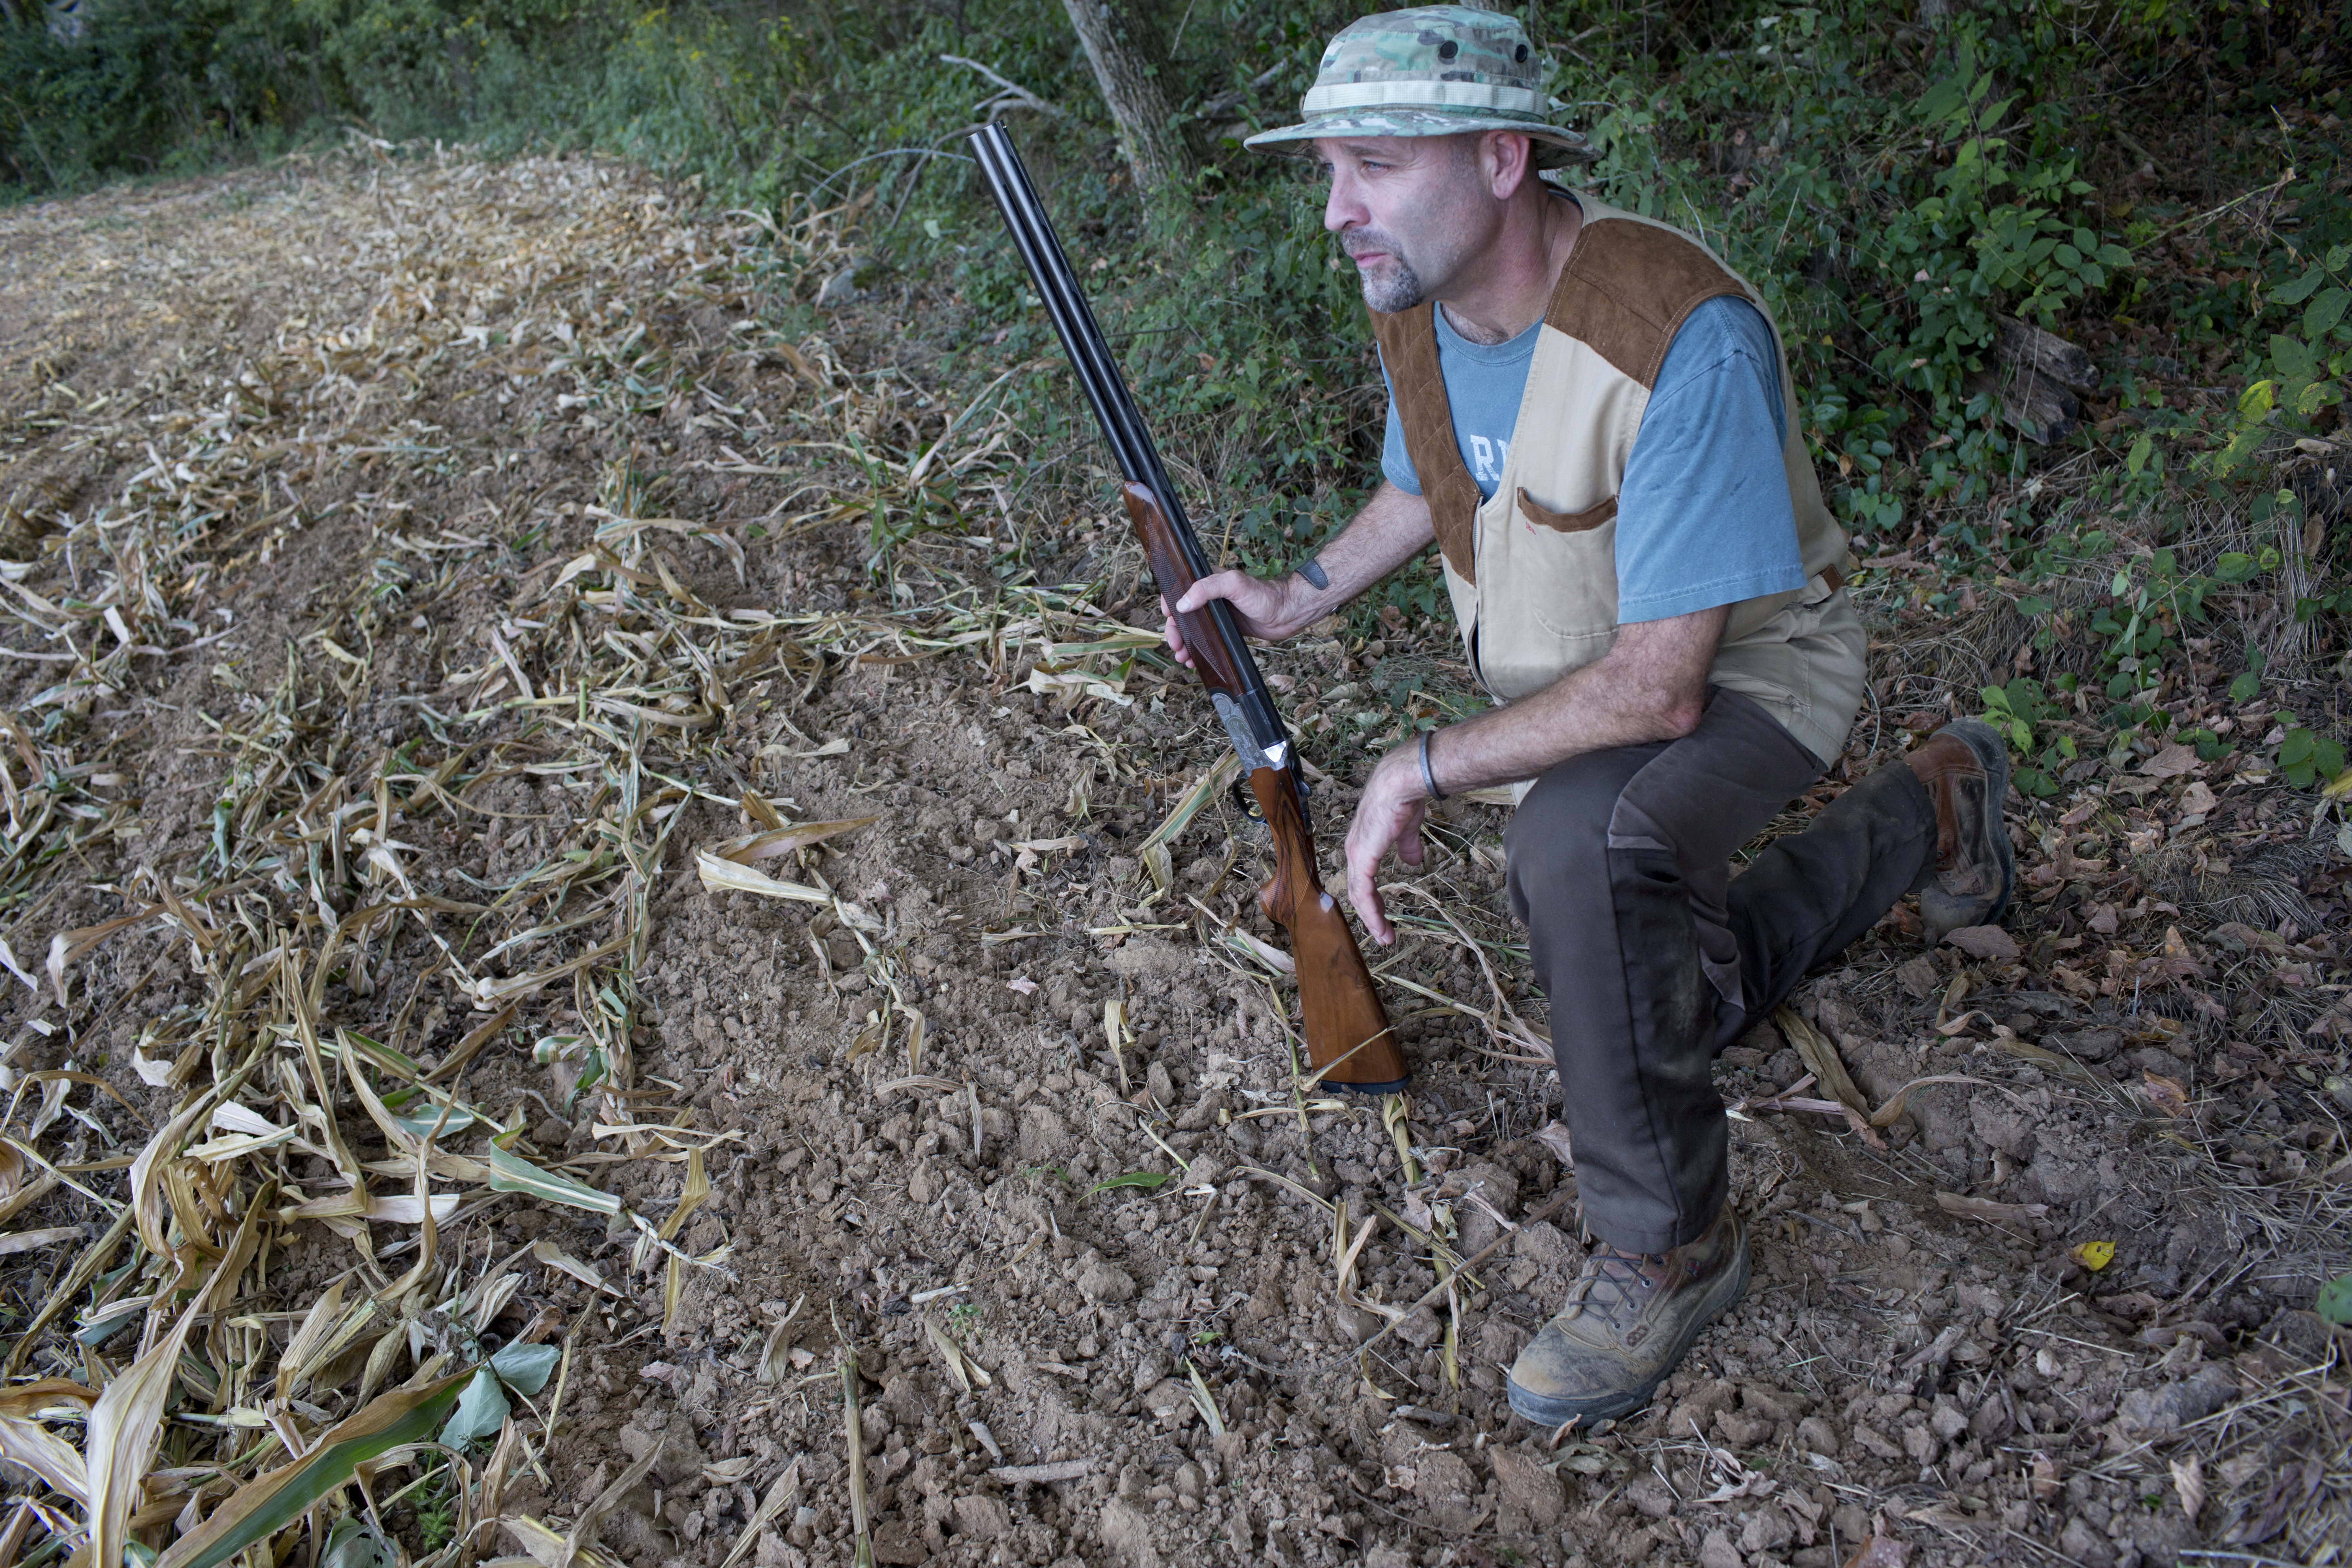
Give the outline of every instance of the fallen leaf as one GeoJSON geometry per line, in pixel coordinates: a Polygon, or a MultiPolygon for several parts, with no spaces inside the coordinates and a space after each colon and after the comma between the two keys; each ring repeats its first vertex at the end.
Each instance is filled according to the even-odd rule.
{"type": "Polygon", "coordinates": [[[2143,1092],[2152,1107],[2165,1116],[2177,1117],[2186,1114],[2189,1109],[2189,1090],[2179,1080],[2147,1070],[2144,1075],[2143,1092]]]}
{"type": "Polygon", "coordinates": [[[2190,784],[2183,793],[2179,803],[2183,813],[2202,816],[2213,810],[2218,802],[2214,793],[2204,782],[2199,781],[2190,784]]]}
{"type": "Polygon", "coordinates": [[[2166,746],[2142,763],[2139,772],[2147,776],[2157,778],[2175,777],[2189,773],[2200,764],[2194,746],[2177,742],[2166,746]]]}
{"type": "Polygon", "coordinates": [[[1534,1136],[1559,1161],[1563,1167],[1573,1168],[1572,1146],[1569,1131],[1563,1123],[1555,1119],[1538,1131],[1534,1136]]]}
{"type": "Polygon", "coordinates": [[[1024,975],[1016,977],[1007,982],[1008,988],[1024,995],[1034,994],[1039,988],[1036,982],[1024,975]]]}
{"type": "Polygon", "coordinates": [[[2013,937],[1999,926],[1984,925],[1958,928],[1946,934],[1945,942],[1977,958],[2011,962],[2019,958],[2021,952],[2013,937]]]}
{"type": "Polygon", "coordinates": [[[2287,942],[2275,932],[2253,928],[2237,921],[2230,921],[2215,928],[2211,933],[2213,938],[2237,942],[2243,945],[2274,954],[2284,954],[2287,950],[2287,942]]]}
{"type": "Polygon", "coordinates": [[[2021,1223],[2043,1217],[2049,1211],[2044,1204],[2014,1204],[1939,1192],[1936,1195],[1939,1205],[1947,1214],[1994,1223],[2021,1223]]]}
{"type": "Polygon", "coordinates": [[[2185,1515],[2191,1522],[2196,1520],[2205,1502],[2206,1490],[2202,1477],[2202,1462],[2198,1456],[2190,1455],[2185,1460],[2176,1459],[2169,1462],[2170,1474],[2185,1515]]]}
{"type": "Polygon", "coordinates": [[[2204,978],[2200,957],[2185,940],[2177,927],[2168,927],[2162,948],[2154,963],[2158,970],[2175,979],[2204,978]]]}
{"type": "Polygon", "coordinates": [[[2055,1496],[2060,1489],[2060,1471],[2055,1462],[2046,1453],[2036,1453],[2033,1458],[2031,1473],[2030,1488],[2036,1500],[2046,1500],[2055,1496]]]}
{"type": "Polygon", "coordinates": [[[2076,1264],[2092,1272],[2101,1271],[2112,1262],[2116,1250],[2116,1243],[2110,1240],[2085,1241],[2071,1249],[2070,1256],[2076,1264]]]}
{"type": "Polygon", "coordinates": [[[879,820],[876,815],[864,817],[786,826],[767,829],[730,840],[715,847],[718,857],[746,865],[776,858],[860,828],[879,820]]]}

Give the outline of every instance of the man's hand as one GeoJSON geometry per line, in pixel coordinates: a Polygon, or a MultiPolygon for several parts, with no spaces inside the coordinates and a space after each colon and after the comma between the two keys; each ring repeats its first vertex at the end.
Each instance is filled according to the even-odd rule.
{"type": "MultiPolygon", "coordinates": [[[[1274,581],[1256,578],[1241,572],[1228,570],[1197,580],[1175,607],[1187,614],[1202,610],[1213,600],[1223,599],[1233,606],[1241,630],[1246,636],[1266,641],[1282,641],[1297,629],[1289,618],[1290,586],[1296,575],[1274,581]]],[[[1189,668],[1193,660],[1164,595],[1160,600],[1166,638],[1174,656],[1189,668]]]]}
{"type": "MultiPolygon", "coordinates": [[[[1319,590],[1294,573],[1274,580],[1257,579],[1237,571],[1220,572],[1197,580],[1176,608],[1189,615],[1221,598],[1232,605],[1244,635],[1267,641],[1283,641],[1320,617],[1342,607],[1366,588],[1428,546],[1435,537],[1426,502],[1384,479],[1346,529],[1318,553],[1330,586],[1319,590]]],[[[1160,603],[1169,647],[1188,668],[1193,663],[1164,595],[1160,603]]]]}
{"type": "MultiPolygon", "coordinates": [[[[1452,795],[1477,786],[1536,778],[1573,755],[1601,749],[1672,741],[1690,732],[1705,710],[1706,680],[1729,611],[1719,606],[1681,616],[1621,626],[1612,650],[1601,659],[1571,672],[1523,700],[1445,727],[1432,760],[1441,787],[1452,795]]],[[[1346,842],[1349,896],[1370,932],[1384,946],[1394,940],[1374,879],[1382,859],[1392,847],[1410,867],[1423,861],[1419,831],[1428,805],[1416,738],[1383,755],[1365,788],[1346,842]]]]}
{"type": "Polygon", "coordinates": [[[1376,872],[1391,847],[1407,865],[1418,868],[1423,859],[1420,831],[1429,803],[1420,773],[1417,742],[1410,742],[1389,752],[1376,767],[1364,790],[1349,831],[1345,847],[1349,897],[1370,933],[1384,947],[1394,942],[1394,933],[1377,889],[1376,872]]]}

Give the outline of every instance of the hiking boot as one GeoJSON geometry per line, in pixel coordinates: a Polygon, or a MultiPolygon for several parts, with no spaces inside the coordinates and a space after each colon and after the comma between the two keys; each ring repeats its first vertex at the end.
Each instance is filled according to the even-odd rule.
{"type": "Polygon", "coordinates": [[[1929,792],[1937,823],[1935,863],[1916,887],[1927,944],[1935,947],[1951,930],[1996,923],[2011,900],[2015,879],[2013,852],[2000,813],[2011,778],[2007,747],[2000,734],[1981,721],[1968,718],[1944,727],[1904,759],[1929,792]]]}
{"type": "Polygon", "coordinates": [[[1549,1431],[1580,1416],[1587,1424],[1626,1415],[1643,1406],[1711,1320],[1745,1294],[1751,1266],[1745,1224],[1727,1203],[1716,1223],[1698,1239],[1662,1255],[1632,1254],[1597,1244],[1560,1310],[1519,1355],[1506,1382],[1510,1408],[1531,1424],[1549,1431]]]}

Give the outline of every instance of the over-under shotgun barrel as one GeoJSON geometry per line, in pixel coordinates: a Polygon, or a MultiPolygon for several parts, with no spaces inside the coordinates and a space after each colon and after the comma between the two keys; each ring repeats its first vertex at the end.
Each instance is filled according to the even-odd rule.
{"type": "MultiPolygon", "coordinates": [[[[1278,875],[1261,900],[1291,933],[1311,1063],[1331,1082],[1370,1093],[1402,1089],[1408,1072],[1351,933],[1319,882],[1306,824],[1306,786],[1294,745],[1228,604],[1218,600],[1181,618],[1186,642],[1258,798],[1286,808],[1265,812],[1276,839],[1278,875]]],[[[1126,480],[1129,508],[1160,588],[1171,604],[1192,582],[1212,571],[1146,425],[1009,137],[1001,125],[990,124],[969,139],[972,152],[1126,480]]]]}

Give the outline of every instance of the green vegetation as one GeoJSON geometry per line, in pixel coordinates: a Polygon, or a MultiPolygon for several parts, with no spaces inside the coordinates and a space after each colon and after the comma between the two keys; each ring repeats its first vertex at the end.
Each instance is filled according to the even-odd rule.
{"type": "MultiPolygon", "coordinates": [[[[1695,229],[1759,287],[1780,318],[1821,468],[1862,555],[1900,553],[1915,611],[1944,618],[2006,604],[2028,624],[2031,655],[1984,696],[2026,752],[2026,786],[2052,791],[2095,731],[2166,739],[2197,663],[2228,662],[2237,704],[2341,658],[2351,609],[2342,409],[2352,352],[2352,227],[2342,114],[2352,12],[2321,0],[1975,0],[1909,6],[1612,0],[1521,10],[1600,158],[1572,178],[1610,200],[1695,229]],[[2090,356],[2073,416],[2019,411],[2003,329],[2049,331],[2090,356]]],[[[1150,223],[1066,15],[1048,0],[625,6],[604,0],[165,0],[99,10],[79,39],[33,18],[0,24],[0,170],[21,196],[255,157],[356,126],[375,136],[590,147],[650,163],[788,232],[821,221],[855,236],[859,283],[909,288],[959,406],[1008,366],[1058,351],[958,153],[961,132],[992,111],[1008,113],[1163,443],[1203,469],[1202,518],[1237,561],[1259,567],[1293,558],[1361,498],[1379,443],[1379,378],[1360,309],[1294,162],[1244,153],[1239,137],[1290,115],[1328,33],[1362,7],[1201,0],[1165,18],[1176,100],[1209,155],[1191,189],[1162,193],[1150,223]]],[[[1043,485],[1081,487],[1092,445],[1066,375],[1017,376],[1004,387],[1043,485]]],[[[2290,779],[2341,770],[2329,723],[2305,711],[2269,747],[2290,779]]],[[[816,326],[818,283],[779,272],[776,313],[788,331],[816,326]]],[[[1415,618],[1441,612],[1442,589],[1426,566],[1392,584],[1388,602],[1415,618]]],[[[2210,758],[2256,738],[2197,723],[2182,733],[2210,758]]],[[[877,515],[877,561],[904,531],[877,515]]]]}

